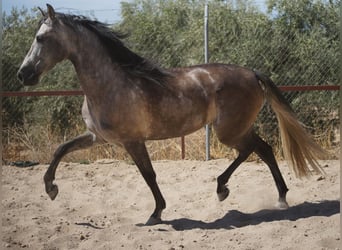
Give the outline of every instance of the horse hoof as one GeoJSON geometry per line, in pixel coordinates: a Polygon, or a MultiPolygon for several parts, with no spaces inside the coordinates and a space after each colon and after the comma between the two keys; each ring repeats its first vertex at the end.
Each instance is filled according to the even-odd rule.
{"type": "Polygon", "coordinates": [[[145,224],[147,226],[151,226],[159,224],[163,223],[161,222],[163,221],[159,218],[155,218],[151,216],[145,224]]]}
{"type": "Polygon", "coordinates": [[[50,188],[51,189],[47,190],[47,194],[48,194],[51,200],[54,200],[56,197],[58,193],[58,186],[53,184],[50,188]]]}
{"type": "Polygon", "coordinates": [[[280,200],[282,201],[278,201],[275,206],[277,209],[281,210],[285,210],[289,208],[289,207],[288,203],[284,200],[280,200]]]}
{"type": "Polygon", "coordinates": [[[223,201],[224,200],[228,197],[229,193],[229,189],[225,186],[224,187],[223,191],[222,191],[218,193],[217,193],[219,201],[223,201]]]}

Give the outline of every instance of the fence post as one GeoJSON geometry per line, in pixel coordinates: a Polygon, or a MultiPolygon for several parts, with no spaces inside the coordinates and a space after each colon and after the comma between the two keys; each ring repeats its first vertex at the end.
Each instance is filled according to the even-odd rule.
{"type": "Polygon", "coordinates": [[[184,160],[185,158],[185,136],[182,136],[181,139],[181,159],[184,160]]]}
{"type": "MultiPolygon", "coordinates": [[[[204,17],[204,51],[205,63],[208,63],[209,59],[208,61],[208,3],[205,4],[204,17]]],[[[210,160],[210,126],[208,123],[205,127],[206,131],[206,159],[207,161],[210,160]]]]}

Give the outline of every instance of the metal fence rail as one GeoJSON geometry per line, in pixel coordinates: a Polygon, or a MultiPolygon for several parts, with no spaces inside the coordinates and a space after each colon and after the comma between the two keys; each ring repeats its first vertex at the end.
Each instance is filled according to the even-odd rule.
{"type": "MultiPolygon", "coordinates": [[[[14,98],[35,97],[61,97],[80,96],[84,95],[82,90],[56,90],[54,91],[9,91],[1,92],[1,96],[4,98],[11,98],[16,97],[14,98]]],[[[302,92],[307,93],[311,91],[339,91],[341,86],[333,85],[321,85],[317,86],[311,85],[303,85],[301,86],[279,86],[279,89],[284,92],[302,92]]],[[[185,137],[181,137],[179,141],[180,147],[180,151],[179,158],[184,159],[186,156],[186,142],[185,137]]],[[[273,124],[273,129],[274,135],[272,135],[277,137],[277,124],[273,124]]],[[[262,125],[263,121],[258,121],[259,125],[262,125]]],[[[268,118],[264,118],[264,121],[270,119],[268,118]]],[[[329,119],[335,120],[337,117],[333,118],[329,119]]],[[[271,114],[267,115],[271,117],[271,114]]],[[[8,134],[6,137],[10,137],[8,134]]],[[[14,160],[13,158],[9,160],[14,160]]],[[[270,131],[270,128],[267,129],[270,131]]],[[[204,148],[203,151],[204,154],[204,148]]],[[[187,157],[190,158],[192,157],[187,157]]]]}

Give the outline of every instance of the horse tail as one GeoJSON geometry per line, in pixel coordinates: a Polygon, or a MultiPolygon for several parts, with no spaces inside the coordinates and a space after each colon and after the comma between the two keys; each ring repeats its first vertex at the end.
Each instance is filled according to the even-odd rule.
{"type": "Polygon", "coordinates": [[[313,139],[306,131],[302,125],[298,120],[293,110],[280,91],[271,79],[265,75],[257,71],[254,71],[256,76],[260,83],[265,93],[266,99],[270,104],[276,115],[279,125],[280,132],[283,152],[286,160],[290,163],[290,167],[298,178],[309,176],[312,172],[306,163],[306,161],[309,163],[314,171],[319,174],[324,174],[324,170],[319,166],[318,159],[324,158],[327,154],[313,139]]]}

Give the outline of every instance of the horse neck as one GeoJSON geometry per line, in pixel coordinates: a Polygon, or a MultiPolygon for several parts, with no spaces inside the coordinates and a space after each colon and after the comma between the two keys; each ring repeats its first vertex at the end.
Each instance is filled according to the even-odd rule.
{"type": "MultiPolygon", "coordinates": [[[[107,51],[97,38],[91,31],[83,31],[76,35],[78,39],[76,41],[69,58],[73,64],[77,73],[81,87],[88,99],[92,99],[92,97],[98,97],[103,95],[107,91],[110,84],[113,89],[114,80],[113,77],[118,77],[122,76],[122,72],[119,66],[114,63],[108,55],[107,51]]],[[[115,81],[116,87],[120,87],[119,84],[123,81],[115,81]]]]}

